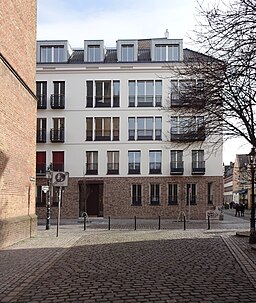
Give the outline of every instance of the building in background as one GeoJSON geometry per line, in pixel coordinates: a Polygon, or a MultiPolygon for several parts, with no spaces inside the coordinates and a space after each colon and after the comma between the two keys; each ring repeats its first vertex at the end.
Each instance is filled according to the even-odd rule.
{"type": "Polygon", "coordinates": [[[224,183],[224,187],[223,200],[225,204],[230,204],[233,200],[233,181],[234,163],[232,162],[230,162],[230,164],[224,166],[224,180],[223,178],[224,183]]]}
{"type": "Polygon", "coordinates": [[[1,93],[0,98],[0,247],[4,247],[18,241],[31,236],[35,234],[36,230],[35,199],[35,186],[36,146],[35,142],[36,124],[36,109],[37,99],[35,95],[36,48],[36,1],[32,0],[24,1],[10,0],[1,5],[1,14],[2,20],[0,28],[0,35],[1,39],[0,48],[0,89],[1,93]]]}
{"type": "Polygon", "coordinates": [[[248,196],[250,196],[250,191],[251,193],[250,186],[250,171],[248,168],[248,155],[246,154],[237,154],[236,157],[234,165],[233,178],[233,199],[235,203],[239,203],[240,202],[248,206],[248,196]]]}
{"type": "MultiPolygon", "coordinates": [[[[223,203],[223,183],[222,148],[213,154],[210,144],[214,139],[205,136],[204,117],[192,115],[189,106],[204,106],[182,100],[182,90],[191,79],[180,79],[173,73],[172,68],[181,64],[196,54],[191,51],[183,48],[183,41],[165,38],[158,39],[118,40],[115,48],[105,48],[103,40],[85,40],[83,48],[72,50],[67,41],[37,41],[37,94],[38,98],[37,133],[37,213],[40,218],[45,218],[46,195],[41,188],[47,184],[46,173],[49,167],[54,171],[69,171],[69,184],[63,195],[61,214],[62,218],[77,218],[85,211],[89,216],[134,217],[153,218],[159,216],[177,219],[181,211],[192,219],[204,219],[207,210],[223,203]]],[[[56,218],[57,193],[52,190],[52,215],[56,218]]],[[[192,79],[198,90],[203,89],[203,79],[192,79]]]]}

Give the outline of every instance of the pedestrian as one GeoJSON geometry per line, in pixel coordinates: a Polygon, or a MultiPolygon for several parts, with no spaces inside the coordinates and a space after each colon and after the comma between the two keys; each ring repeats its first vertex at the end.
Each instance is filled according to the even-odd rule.
{"type": "Polygon", "coordinates": [[[245,216],[244,215],[245,206],[244,203],[241,203],[240,206],[241,216],[245,216]]]}
{"type": "Polygon", "coordinates": [[[235,216],[238,216],[236,215],[240,216],[240,205],[237,203],[236,202],[234,207],[236,212],[235,211],[235,216]]]}

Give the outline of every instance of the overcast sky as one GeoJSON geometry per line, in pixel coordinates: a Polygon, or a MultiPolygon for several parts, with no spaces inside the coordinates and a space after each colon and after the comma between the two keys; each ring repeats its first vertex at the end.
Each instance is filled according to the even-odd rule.
{"type": "MultiPolygon", "coordinates": [[[[131,39],[154,38],[164,37],[164,34],[167,28],[169,32],[169,38],[183,38],[184,46],[196,50],[197,48],[189,38],[193,33],[198,18],[196,6],[197,0],[53,0],[38,0],[38,11],[37,40],[68,40],[72,48],[83,48],[83,40],[98,39],[103,40],[106,47],[115,47],[117,39],[131,39]]],[[[240,140],[234,140],[224,145],[224,155],[223,159],[225,164],[235,160],[235,154],[240,153],[248,153],[250,150],[250,146],[242,144],[240,140]]],[[[210,5],[221,0],[199,0],[210,5]]],[[[230,0],[223,0],[227,2],[230,0]]]]}

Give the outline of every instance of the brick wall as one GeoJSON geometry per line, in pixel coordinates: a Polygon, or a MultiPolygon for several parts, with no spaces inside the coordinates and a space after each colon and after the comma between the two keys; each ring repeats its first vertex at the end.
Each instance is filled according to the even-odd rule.
{"type": "Polygon", "coordinates": [[[35,88],[35,45],[36,1],[16,1],[10,0],[1,5],[0,16],[4,22],[1,23],[0,31],[1,41],[0,48],[1,54],[4,58],[0,57],[0,128],[1,132],[0,143],[0,234],[1,236],[0,247],[6,246],[25,238],[29,237],[35,233],[36,220],[35,211],[35,182],[31,181],[31,177],[35,177],[36,123],[36,101],[31,92],[26,86],[27,85],[33,92],[35,88]]]}
{"type": "MultiPolygon", "coordinates": [[[[95,179],[95,182],[104,183],[103,192],[103,213],[104,217],[114,217],[131,218],[135,216],[142,218],[154,218],[158,216],[165,218],[177,219],[180,212],[183,211],[188,215],[189,208],[186,204],[186,183],[197,183],[197,205],[190,205],[190,211],[191,219],[205,219],[206,210],[211,209],[218,205],[222,205],[223,201],[223,181],[222,177],[146,177],[120,177],[118,178],[101,178],[95,179]],[[135,206],[131,205],[131,184],[136,183],[142,184],[142,206],[135,206]],[[168,183],[174,182],[179,184],[179,198],[178,205],[168,205],[168,183]],[[160,205],[155,206],[149,204],[150,194],[150,183],[156,183],[160,184],[160,205]],[[213,182],[213,205],[208,205],[207,196],[207,186],[208,182],[213,182]]],[[[79,182],[91,182],[93,179],[85,178],[70,178],[68,186],[63,194],[63,204],[61,208],[61,218],[77,218],[79,213],[79,182]]],[[[37,215],[41,218],[45,218],[46,214],[45,206],[37,209],[37,215]]],[[[52,218],[57,218],[57,207],[52,207],[52,218]]],[[[38,179],[38,185],[46,182],[42,179],[38,179]]]]}

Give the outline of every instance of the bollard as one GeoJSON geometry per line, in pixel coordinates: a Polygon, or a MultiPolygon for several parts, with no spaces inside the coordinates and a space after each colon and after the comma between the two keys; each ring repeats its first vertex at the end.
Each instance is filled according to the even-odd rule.
{"type": "Polygon", "coordinates": [[[206,229],[210,230],[210,215],[208,215],[208,228],[206,229]]]}
{"type": "Polygon", "coordinates": [[[86,230],[86,215],[84,213],[84,230],[86,230]]]}
{"type": "Polygon", "coordinates": [[[136,230],[136,216],[134,216],[134,230],[136,230]]]}
{"type": "Polygon", "coordinates": [[[185,215],[183,216],[184,222],[184,230],[186,230],[186,219],[185,215]]]}
{"type": "Polygon", "coordinates": [[[110,215],[108,218],[108,230],[110,230],[110,215]]]}
{"type": "Polygon", "coordinates": [[[160,215],[159,217],[158,220],[159,218],[158,223],[158,229],[159,231],[161,227],[160,222],[161,218],[160,220],[160,215]]]}

